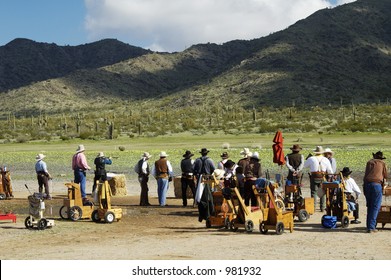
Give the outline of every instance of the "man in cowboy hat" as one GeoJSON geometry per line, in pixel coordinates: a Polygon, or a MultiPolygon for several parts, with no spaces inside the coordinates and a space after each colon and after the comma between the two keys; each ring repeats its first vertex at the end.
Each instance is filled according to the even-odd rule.
{"type": "Polygon", "coordinates": [[[340,171],[343,177],[345,184],[345,192],[346,194],[349,211],[353,211],[353,215],[355,219],[350,223],[355,224],[357,224],[362,223],[358,220],[359,216],[359,207],[358,200],[361,194],[361,191],[359,187],[355,181],[350,175],[352,172],[349,167],[344,167],[342,171],[340,171]],[[355,197],[352,195],[355,194],[355,197]]]}
{"type": "Polygon", "coordinates": [[[215,166],[213,161],[207,156],[209,152],[209,150],[205,148],[202,148],[200,152],[201,156],[195,160],[194,167],[194,171],[197,178],[198,179],[200,175],[211,175],[215,169],[215,166]]]}
{"type": "Polygon", "coordinates": [[[224,170],[222,169],[224,169],[224,165],[229,158],[229,156],[227,152],[223,152],[220,156],[222,160],[218,162],[217,168],[220,169],[224,170]]]}
{"type": "Polygon", "coordinates": [[[304,166],[304,161],[305,163],[304,157],[300,152],[302,149],[299,144],[295,144],[290,148],[293,152],[285,156],[286,166],[289,170],[288,173],[287,180],[291,182],[295,185],[298,185],[301,177],[301,172],[304,166]]]}
{"type": "Polygon", "coordinates": [[[336,174],[337,172],[337,163],[335,158],[334,157],[334,153],[330,148],[326,148],[324,151],[324,155],[330,162],[332,168],[333,174],[336,174]]]}
{"type": "Polygon", "coordinates": [[[79,145],[75,153],[72,158],[72,168],[74,171],[74,182],[80,184],[80,188],[83,202],[83,205],[87,205],[90,203],[87,198],[86,195],[86,171],[91,169],[88,164],[87,161],[86,157],[84,153],[85,150],[84,145],[79,145]]]}
{"type": "Polygon", "coordinates": [[[138,180],[140,184],[141,191],[140,196],[140,206],[150,206],[148,195],[149,188],[148,187],[148,183],[149,179],[150,169],[148,161],[151,157],[151,156],[148,152],[144,152],[141,158],[137,163],[134,168],[134,170],[138,175],[138,180]]]}
{"type": "Polygon", "coordinates": [[[107,173],[105,167],[106,164],[110,165],[113,163],[112,162],[111,158],[109,158],[105,157],[103,152],[99,152],[94,161],[95,167],[96,165],[95,172],[94,181],[92,189],[92,192],[94,192],[96,188],[96,182],[99,181],[103,182],[107,180],[107,173]]]}
{"type": "MultiPolygon", "coordinates": [[[[181,165],[180,163],[182,173],[181,178],[181,182],[182,198],[183,206],[186,207],[187,205],[187,188],[189,187],[193,195],[194,201],[195,199],[195,190],[194,169],[194,160],[190,158],[195,155],[188,150],[183,155],[184,160],[183,158],[181,161],[181,165]]],[[[193,202],[193,206],[195,205],[193,202]]]]}
{"type": "Polygon", "coordinates": [[[373,153],[373,158],[367,162],[366,167],[364,178],[364,194],[366,198],[367,212],[367,218],[366,225],[368,233],[373,233],[377,232],[376,226],[377,222],[376,223],[377,218],[381,205],[382,201],[382,197],[383,187],[386,183],[388,176],[386,163],[383,161],[386,159],[381,151],[377,151],[379,152],[373,153]]]}
{"type": "Polygon", "coordinates": [[[48,171],[46,162],[42,161],[45,157],[45,155],[43,154],[38,154],[35,159],[36,159],[35,169],[37,176],[38,183],[39,189],[39,193],[42,193],[43,189],[44,186],[45,190],[45,195],[44,197],[49,200],[52,199],[50,195],[49,188],[49,179],[51,179],[51,177],[48,171]]]}
{"type": "MultiPolygon", "coordinates": [[[[330,162],[324,155],[324,150],[322,146],[317,146],[314,150],[314,155],[308,157],[304,164],[304,168],[309,168],[310,172],[310,183],[311,195],[314,199],[314,206],[316,210],[318,193],[318,189],[321,189],[323,181],[325,180],[325,174],[333,174],[330,162]]],[[[326,205],[326,196],[323,194],[320,198],[320,211],[325,211],[326,205]]]]}
{"type": "Polygon", "coordinates": [[[241,155],[244,157],[238,161],[237,165],[243,169],[243,171],[247,169],[246,168],[250,161],[250,157],[252,156],[252,152],[247,148],[244,148],[243,151],[240,152],[240,156],[241,155]]]}
{"type": "Polygon", "coordinates": [[[173,170],[171,164],[167,159],[167,155],[165,151],[161,151],[159,160],[155,161],[154,167],[151,172],[153,176],[157,179],[159,205],[163,207],[167,206],[166,201],[167,192],[169,187],[169,182],[171,179],[173,175],[173,170]]]}
{"type": "Polygon", "coordinates": [[[262,176],[262,169],[258,152],[254,152],[250,157],[250,159],[249,163],[244,171],[245,176],[244,189],[244,196],[245,204],[248,206],[251,200],[251,206],[255,206],[257,202],[252,186],[255,185],[256,180],[262,176]]]}

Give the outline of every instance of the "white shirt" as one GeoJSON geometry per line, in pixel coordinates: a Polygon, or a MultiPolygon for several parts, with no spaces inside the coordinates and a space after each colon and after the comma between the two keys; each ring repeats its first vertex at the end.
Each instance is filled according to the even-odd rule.
{"type": "MultiPolygon", "coordinates": [[[[170,162],[167,160],[166,162],[168,170],[169,176],[173,176],[174,175],[173,172],[172,166],[170,162]]],[[[156,177],[156,171],[155,166],[154,164],[151,172],[152,176],[156,177]]]]}
{"type": "Polygon", "coordinates": [[[349,177],[348,179],[344,179],[345,183],[345,191],[351,193],[355,192],[354,193],[356,194],[357,198],[358,199],[361,193],[361,191],[359,187],[353,178],[349,177]]]}
{"type": "Polygon", "coordinates": [[[289,162],[289,157],[287,156],[285,157],[286,163],[287,168],[292,172],[299,172],[303,169],[304,165],[304,157],[305,156],[301,155],[301,162],[297,169],[295,170],[291,164],[289,162]]]}
{"type": "Polygon", "coordinates": [[[329,160],[325,157],[322,155],[315,155],[317,156],[312,156],[306,160],[304,164],[304,168],[309,168],[310,170],[310,172],[320,172],[318,171],[326,172],[329,174],[334,174],[329,160]]]}
{"type": "Polygon", "coordinates": [[[222,160],[218,163],[218,167],[216,168],[224,170],[224,165],[227,161],[229,159],[224,159],[222,160]]]}

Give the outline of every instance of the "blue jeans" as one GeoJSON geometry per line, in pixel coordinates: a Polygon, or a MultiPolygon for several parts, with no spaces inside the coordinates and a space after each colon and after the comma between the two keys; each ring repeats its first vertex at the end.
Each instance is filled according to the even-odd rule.
{"type": "Polygon", "coordinates": [[[367,210],[367,223],[366,221],[367,230],[374,230],[376,227],[377,222],[376,222],[379,211],[381,207],[382,199],[382,187],[380,183],[368,183],[364,185],[364,194],[366,198],[367,210]]]}
{"type": "Polygon", "coordinates": [[[84,171],[78,170],[74,170],[74,182],[80,184],[81,195],[83,199],[84,198],[86,197],[86,190],[85,192],[86,186],[86,172],[84,171]]]}
{"type": "Polygon", "coordinates": [[[157,179],[158,191],[158,195],[159,205],[161,206],[165,206],[166,204],[166,198],[169,186],[169,183],[168,178],[159,178],[157,179]]]}

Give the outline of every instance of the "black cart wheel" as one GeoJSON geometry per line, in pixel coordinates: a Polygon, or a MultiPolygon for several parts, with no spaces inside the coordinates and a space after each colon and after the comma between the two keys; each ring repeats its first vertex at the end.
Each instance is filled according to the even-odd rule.
{"type": "Polygon", "coordinates": [[[62,206],[59,211],[59,214],[62,219],[69,219],[68,211],[68,207],[66,206],[62,206]]]}
{"type": "Polygon", "coordinates": [[[235,222],[233,219],[230,223],[230,230],[234,232],[235,232],[239,229],[238,228],[235,224],[235,222]]]}
{"type": "Polygon", "coordinates": [[[260,226],[260,232],[263,234],[267,234],[268,233],[268,229],[266,229],[266,227],[265,222],[261,222],[259,228],[260,226]]]}
{"type": "Polygon", "coordinates": [[[44,218],[43,218],[39,220],[37,226],[39,230],[43,230],[47,228],[47,224],[48,224],[47,220],[44,218]]]}
{"type": "Polygon", "coordinates": [[[6,194],[2,193],[0,195],[0,200],[5,200],[6,198],[6,194]]]}
{"type": "Polygon", "coordinates": [[[70,208],[69,211],[68,215],[69,217],[72,221],[76,221],[80,219],[81,219],[82,215],[82,209],[78,206],[74,206],[70,208]]]}
{"type": "Polygon", "coordinates": [[[300,222],[304,222],[308,220],[309,219],[309,215],[308,211],[304,209],[300,209],[298,213],[298,218],[300,222]]]}
{"type": "Polygon", "coordinates": [[[341,224],[343,228],[347,228],[349,225],[349,217],[347,216],[343,216],[341,219],[341,224]]]}
{"type": "Polygon", "coordinates": [[[254,224],[252,220],[247,220],[245,223],[245,229],[247,233],[251,233],[252,232],[254,228],[254,224]]]}
{"type": "Polygon", "coordinates": [[[98,210],[94,210],[91,215],[91,217],[92,221],[97,222],[98,222],[102,219],[100,219],[98,210]]]}
{"type": "Polygon", "coordinates": [[[281,235],[284,231],[284,226],[283,222],[278,222],[276,225],[276,233],[277,235],[281,235]]]}
{"type": "Polygon", "coordinates": [[[104,219],[106,223],[110,223],[114,222],[115,218],[115,214],[111,211],[107,211],[105,214],[104,219]]]}
{"type": "Polygon", "coordinates": [[[29,216],[29,218],[28,216],[25,220],[25,224],[24,222],[26,228],[29,229],[33,228],[33,224],[34,218],[29,216]]]}

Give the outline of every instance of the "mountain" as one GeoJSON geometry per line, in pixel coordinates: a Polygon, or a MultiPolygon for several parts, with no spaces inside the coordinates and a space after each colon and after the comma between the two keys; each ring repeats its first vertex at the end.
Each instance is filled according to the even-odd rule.
{"type": "Polygon", "coordinates": [[[12,41],[0,48],[0,92],[6,90],[21,87],[31,83],[64,76],[80,69],[92,69],[116,63],[128,59],[146,54],[151,52],[141,48],[132,46],[113,39],[107,39],[92,43],[78,46],[59,46],[55,44],[42,43],[38,43],[31,40],[18,38],[12,41]]]}
{"type": "MultiPolygon", "coordinates": [[[[138,49],[137,55],[112,64],[98,65],[109,51],[98,51],[113,41],[101,41],[87,59],[79,52],[78,60],[67,59],[67,63],[60,62],[65,56],[65,48],[45,64],[31,61],[38,55],[29,55],[28,47],[15,47],[14,60],[9,60],[8,68],[24,70],[11,72],[9,79],[1,79],[2,88],[16,88],[0,94],[7,102],[3,106],[4,111],[13,111],[19,114],[29,114],[40,111],[61,112],[70,108],[74,111],[92,109],[96,106],[149,103],[158,108],[169,107],[174,108],[206,104],[214,108],[224,105],[240,106],[246,108],[269,106],[275,107],[290,106],[305,106],[333,104],[369,103],[386,101],[391,95],[391,0],[359,0],[331,9],[323,9],[285,29],[265,37],[252,40],[237,40],[221,44],[199,44],[177,53],[153,53],[138,49]],[[57,70],[56,78],[17,88],[25,72],[33,76],[34,72],[50,73],[57,69],[61,69],[60,65],[64,66],[64,73],[69,70],[68,74],[60,77],[62,72],[57,70]],[[103,53],[99,59],[96,53],[103,53]]],[[[56,46],[44,44],[40,49],[43,57],[49,56],[51,47],[58,50],[56,46]]],[[[117,52],[122,54],[121,43],[116,40],[117,52]]],[[[92,46],[79,46],[74,50],[84,47],[88,50],[92,46]]],[[[123,43],[122,48],[131,48],[123,43]]],[[[11,48],[8,43],[4,48],[11,48]]],[[[43,80],[36,78],[29,81],[43,80]]],[[[3,61],[0,69],[4,69],[3,61]]]]}

